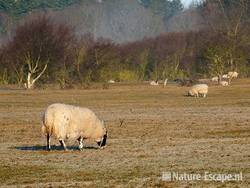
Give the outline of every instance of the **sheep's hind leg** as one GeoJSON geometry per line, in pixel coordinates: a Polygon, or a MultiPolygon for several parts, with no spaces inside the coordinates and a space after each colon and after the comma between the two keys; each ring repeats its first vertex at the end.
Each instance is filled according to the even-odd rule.
{"type": "Polygon", "coordinates": [[[77,139],[79,143],[79,150],[82,151],[83,149],[83,139],[84,138],[80,137],[77,139]]]}
{"type": "Polygon", "coordinates": [[[67,148],[65,143],[63,139],[60,139],[59,141],[61,145],[64,149],[66,152],[67,150],[67,148]]]}
{"type": "Polygon", "coordinates": [[[51,150],[50,139],[51,141],[50,137],[50,136],[51,135],[47,134],[47,150],[50,151],[51,150]]]}

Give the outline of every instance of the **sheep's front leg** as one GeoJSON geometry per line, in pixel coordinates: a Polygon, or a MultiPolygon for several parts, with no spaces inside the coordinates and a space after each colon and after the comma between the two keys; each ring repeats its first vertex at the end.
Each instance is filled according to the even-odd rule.
{"type": "Polygon", "coordinates": [[[51,141],[50,137],[50,136],[51,135],[47,134],[47,150],[50,151],[51,150],[50,139],[51,141]]]}
{"type": "Polygon", "coordinates": [[[59,141],[61,145],[64,149],[66,152],[67,150],[67,148],[65,143],[63,139],[60,139],[59,141]]]}
{"type": "Polygon", "coordinates": [[[198,97],[199,97],[199,93],[197,92],[194,93],[195,98],[198,97]]]}
{"type": "Polygon", "coordinates": [[[79,143],[79,150],[81,150],[82,152],[83,148],[83,139],[84,138],[80,137],[77,139],[79,143]]]}

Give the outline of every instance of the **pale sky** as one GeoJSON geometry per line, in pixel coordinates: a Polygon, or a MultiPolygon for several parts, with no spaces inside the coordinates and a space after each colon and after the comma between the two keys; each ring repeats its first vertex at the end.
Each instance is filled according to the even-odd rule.
{"type": "Polygon", "coordinates": [[[184,6],[184,7],[188,7],[189,5],[192,1],[193,0],[182,0],[182,2],[184,6]]]}

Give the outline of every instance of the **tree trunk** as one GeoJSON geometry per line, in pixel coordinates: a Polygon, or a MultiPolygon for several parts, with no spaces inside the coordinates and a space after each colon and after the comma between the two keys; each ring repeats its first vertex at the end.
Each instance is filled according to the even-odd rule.
{"type": "Polygon", "coordinates": [[[218,75],[218,83],[219,85],[222,80],[222,75],[218,75]]]}
{"type": "Polygon", "coordinates": [[[33,73],[29,72],[27,78],[26,89],[31,89],[33,87],[32,74],[33,73]]]}
{"type": "Polygon", "coordinates": [[[43,69],[37,77],[33,78],[34,75],[36,71],[36,69],[31,70],[28,72],[27,79],[27,83],[24,85],[26,89],[32,89],[35,83],[41,76],[45,71],[47,67],[47,64],[46,64],[43,69]]]}

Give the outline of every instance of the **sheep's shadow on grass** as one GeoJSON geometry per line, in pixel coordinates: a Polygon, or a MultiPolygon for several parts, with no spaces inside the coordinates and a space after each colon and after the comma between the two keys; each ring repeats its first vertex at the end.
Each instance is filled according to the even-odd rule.
{"type": "MultiPolygon", "coordinates": [[[[10,149],[15,149],[25,151],[47,151],[46,146],[16,146],[14,147],[10,147],[10,149]]],[[[63,147],[58,145],[51,145],[51,151],[64,151],[63,147]]],[[[67,149],[71,151],[80,151],[78,147],[76,146],[67,146],[67,149]]],[[[82,148],[84,149],[83,150],[87,149],[91,149],[95,150],[99,149],[98,147],[90,146],[86,146],[82,148]]]]}

